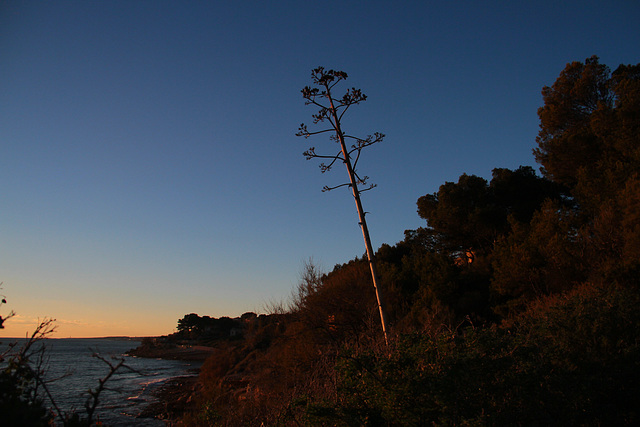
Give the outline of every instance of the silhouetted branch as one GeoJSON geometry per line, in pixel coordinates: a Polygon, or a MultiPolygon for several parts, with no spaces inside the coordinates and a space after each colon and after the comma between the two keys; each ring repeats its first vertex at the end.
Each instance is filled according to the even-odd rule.
{"type": "Polygon", "coordinates": [[[322,192],[332,191],[333,190],[342,187],[349,186],[350,188],[351,184],[349,183],[344,183],[339,185],[331,187],[325,185],[322,189],[322,192]]]}
{"type": "MultiPolygon", "coordinates": [[[[0,329],[4,329],[3,323],[10,318],[14,316],[15,316],[15,312],[12,309],[7,316],[3,318],[4,317],[0,316],[0,329]]],[[[0,307],[2,304],[6,304],[6,296],[2,295],[0,295],[0,307]]],[[[2,287],[3,282],[0,282],[0,290],[2,287]]],[[[0,356],[0,362],[2,359],[1,354],[0,356]]]]}
{"type": "Polygon", "coordinates": [[[124,368],[132,372],[142,375],[143,374],[125,364],[125,358],[117,358],[113,357],[113,360],[118,360],[117,365],[110,362],[105,358],[96,353],[95,352],[92,356],[100,360],[109,366],[109,371],[106,376],[98,380],[98,388],[95,390],[89,390],[88,392],[90,396],[85,404],[85,407],[87,411],[87,422],[90,426],[93,422],[93,417],[99,403],[99,397],[102,392],[107,389],[106,384],[109,380],[120,368],[124,368]]]}
{"type": "Polygon", "coordinates": [[[335,159],[339,159],[344,160],[340,153],[335,155],[320,155],[316,153],[315,152],[315,147],[310,147],[308,150],[303,153],[307,159],[308,160],[314,158],[335,159]]]}
{"type": "MultiPolygon", "coordinates": [[[[324,67],[318,67],[312,71],[312,80],[317,85],[324,86],[325,90],[306,86],[302,91],[303,96],[306,100],[305,105],[313,104],[321,109],[317,113],[312,115],[314,124],[328,120],[334,128],[310,132],[305,124],[301,124],[296,135],[307,137],[331,131],[330,139],[340,144],[340,140],[351,139],[356,141],[348,152],[341,150],[337,155],[323,155],[315,152],[315,147],[311,147],[303,153],[307,161],[314,158],[327,159],[332,159],[328,164],[322,162],[319,166],[322,173],[330,171],[336,161],[340,160],[346,163],[354,155],[353,163],[351,167],[356,178],[355,184],[351,182],[334,186],[324,186],[322,191],[328,191],[345,186],[366,185],[368,177],[361,178],[356,171],[358,162],[363,149],[383,140],[384,134],[377,132],[364,138],[342,133],[339,124],[347,110],[353,105],[364,101],[368,98],[360,89],[352,88],[348,89],[342,98],[333,98],[330,91],[338,83],[347,78],[346,73],[330,70],[325,72],[324,67]],[[330,107],[317,101],[316,97],[324,97],[329,101],[330,107]]],[[[376,187],[371,185],[365,189],[361,190],[356,187],[356,192],[367,191],[376,187]]]]}
{"type": "Polygon", "coordinates": [[[377,184],[373,184],[373,183],[366,188],[358,190],[360,191],[360,193],[368,191],[377,187],[377,184]]]}
{"type": "Polygon", "coordinates": [[[349,153],[350,155],[353,151],[357,151],[357,154],[355,160],[353,161],[353,165],[354,173],[356,173],[357,165],[358,161],[360,157],[361,151],[361,149],[354,149],[349,153]]]}
{"type": "Polygon", "coordinates": [[[309,132],[305,124],[301,124],[298,131],[295,135],[298,136],[302,136],[306,138],[310,136],[328,132],[334,132],[334,130],[332,129],[327,129],[319,131],[309,132]]]}

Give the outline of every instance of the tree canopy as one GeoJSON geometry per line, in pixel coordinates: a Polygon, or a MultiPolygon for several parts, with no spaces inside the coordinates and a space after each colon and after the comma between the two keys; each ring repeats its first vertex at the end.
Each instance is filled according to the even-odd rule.
{"type": "Polygon", "coordinates": [[[534,213],[547,198],[561,198],[560,189],[547,180],[536,175],[532,167],[522,166],[514,171],[500,167],[493,170],[493,177],[489,183],[484,178],[465,174],[461,175],[457,183],[447,182],[441,186],[438,192],[420,197],[417,202],[419,216],[427,221],[429,227],[438,237],[440,243],[450,251],[485,251],[490,249],[497,238],[509,230],[509,217],[519,222],[529,222],[534,213]]]}
{"type": "Polygon", "coordinates": [[[569,63],[552,86],[543,88],[544,106],[539,109],[540,129],[534,154],[548,178],[566,187],[575,199],[578,213],[574,227],[577,242],[584,246],[585,256],[591,257],[591,271],[588,277],[592,280],[625,280],[638,269],[640,240],[638,209],[638,190],[640,183],[640,65],[620,65],[613,73],[594,56],[582,63],[576,62],[569,63]]]}
{"type": "Polygon", "coordinates": [[[621,65],[612,74],[608,67],[599,63],[598,57],[594,56],[583,62],[573,62],[567,65],[553,85],[542,89],[544,104],[538,111],[540,119],[540,130],[537,140],[538,147],[534,151],[535,158],[539,162],[546,177],[569,188],[584,209],[595,210],[603,203],[611,201],[623,190],[629,180],[636,180],[640,171],[640,134],[639,130],[640,90],[640,65],[621,65]]]}

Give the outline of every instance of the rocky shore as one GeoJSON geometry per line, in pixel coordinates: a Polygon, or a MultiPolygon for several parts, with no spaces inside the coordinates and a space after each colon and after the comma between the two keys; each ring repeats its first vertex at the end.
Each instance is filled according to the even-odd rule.
{"type": "MultiPolygon", "coordinates": [[[[169,422],[179,419],[195,405],[194,398],[199,386],[198,369],[194,369],[194,375],[181,376],[170,379],[153,391],[152,395],[158,399],[143,409],[137,418],[152,418],[169,422]]],[[[212,347],[199,346],[165,345],[155,346],[143,345],[128,352],[128,355],[136,357],[203,362],[216,350],[212,347]]]]}
{"type": "Polygon", "coordinates": [[[168,422],[174,421],[179,419],[194,407],[195,403],[194,398],[199,386],[199,379],[197,375],[187,376],[176,377],[169,380],[152,393],[158,400],[150,404],[136,417],[138,418],[152,418],[168,422]]]}
{"type": "Polygon", "coordinates": [[[129,351],[128,355],[136,357],[153,358],[172,360],[197,361],[205,361],[215,350],[216,348],[204,346],[142,346],[129,351]]]}

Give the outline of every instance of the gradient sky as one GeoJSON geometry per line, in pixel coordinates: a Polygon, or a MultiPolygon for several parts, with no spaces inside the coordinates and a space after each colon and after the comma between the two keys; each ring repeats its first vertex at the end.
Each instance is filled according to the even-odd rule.
{"type": "Polygon", "coordinates": [[[335,148],[322,136],[306,141],[294,135],[300,123],[309,121],[313,109],[305,106],[299,90],[310,82],[310,70],[319,65],[348,72],[348,85],[361,88],[370,98],[343,119],[346,132],[363,136],[378,130],[387,135],[385,141],[363,153],[358,169],[379,186],[362,197],[374,246],[401,241],[405,230],[425,225],[416,212],[416,199],[465,173],[488,177],[494,167],[536,166],[531,152],[538,129],[537,109],[542,103],[540,88],[553,83],[567,62],[598,55],[609,67],[640,62],[640,3],[636,1],[322,1],[183,2],[179,1],[3,1],[0,5],[0,279],[8,304],[0,306],[0,315],[16,312],[0,336],[24,336],[43,317],[57,318],[58,337],[171,334],[182,315],[238,316],[247,311],[265,312],[265,305],[286,299],[298,281],[303,262],[311,257],[326,271],[365,252],[354,204],[347,188],[322,194],[321,187],[346,181],[346,172],[340,167],[325,175],[301,154],[308,146],[335,148]]]}

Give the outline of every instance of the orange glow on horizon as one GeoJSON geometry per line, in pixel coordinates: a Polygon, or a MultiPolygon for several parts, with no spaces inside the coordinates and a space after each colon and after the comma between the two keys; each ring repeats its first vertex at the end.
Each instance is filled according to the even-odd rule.
{"type": "MultiPolygon", "coordinates": [[[[78,320],[55,320],[53,323],[54,331],[46,336],[50,338],[90,338],[122,336],[133,337],[158,336],[165,335],[175,332],[175,321],[158,323],[159,322],[149,322],[145,324],[141,322],[134,323],[121,321],[114,323],[107,323],[103,321],[99,321],[94,323],[78,320]]],[[[0,329],[0,341],[11,338],[23,338],[30,337],[44,318],[36,319],[17,315],[8,319],[4,324],[4,329],[0,329]]]]}

